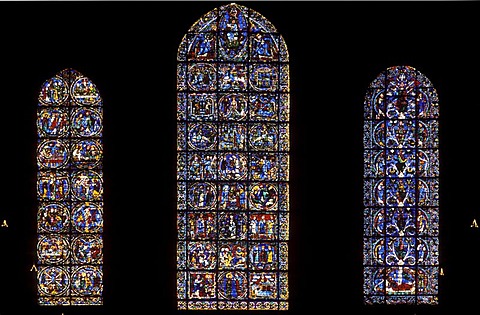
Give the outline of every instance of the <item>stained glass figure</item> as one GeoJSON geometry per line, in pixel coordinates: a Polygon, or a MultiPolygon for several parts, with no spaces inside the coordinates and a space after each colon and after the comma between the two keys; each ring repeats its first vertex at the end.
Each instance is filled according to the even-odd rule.
{"type": "Polygon", "coordinates": [[[179,46],[177,60],[177,255],[177,309],[182,310],[287,310],[289,297],[288,274],[289,208],[289,113],[290,109],[288,53],[284,39],[270,22],[257,12],[238,4],[232,3],[214,9],[203,16],[191,27],[179,46]]]}
{"type": "Polygon", "coordinates": [[[439,282],[439,100],[435,89],[429,79],[413,67],[407,66],[397,66],[389,68],[376,77],[370,85],[365,98],[364,109],[364,240],[363,256],[364,276],[363,292],[365,304],[410,304],[414,305],[427,304],[433,305],[438,304],[439,282]]]}
{"type": "Polygon", "coordinates": [[[38,202],[37,227],[38,301],[39,305],[101,305],[103,301],[103,236],[103,179],[102,166],[103,149],[102,140],[103,118],[103,103],[96,85],[89,79],[73,69],[64,69],[42,84],[38,98],[37,125],[38,142],[37,149],[37,198],[38,202]]]}

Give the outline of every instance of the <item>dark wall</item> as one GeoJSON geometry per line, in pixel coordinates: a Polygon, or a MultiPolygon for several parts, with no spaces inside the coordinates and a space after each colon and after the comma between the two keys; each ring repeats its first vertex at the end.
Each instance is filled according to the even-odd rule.
{"type": "MultiPolygon", "coordinates": [[[[479,169],[477,163],[480,68],[478,41],[478,2],[407,2],[236,1],[259,12],[272,22],[285,38],[291,57],[291,236],[289,261],[291,309],[285,313],[302,314],[310,310],[317,313],[333,308],[340,314],[347,310],[360,314],[446,314],[453,310],[467,310],[476,305],[480,291],[478,270],[480,233],[469,226],[473,218],[480,220],[480,207],[477,202],[479,169]],[[394,65],[411,65],[428,77],[437,89],[440,99],[441,219],[440,260],[445,273],[440,282],[440,305],[436,307],[368,307],[362,306],[362,255],[363,97],[370,82],[383,70],[394,65]]],[[[0,2],[0,146],[2,170],[0,220],[7,220],[9,228],[0,228],[0,315],[23,314],[176,314],[175,248],[176,232],[175,166],[176,162],[176,52],[183,35],[201,15],[227,2],[208,1],[34,2],[0,2]],[[35,188],[36,102],[41,83],[69,66],[95,81],[104,100],[105,258],[105,305],[98,307],[36,307],[35,273],[29,271],[34,262],[36,218],[35,188]]]]}

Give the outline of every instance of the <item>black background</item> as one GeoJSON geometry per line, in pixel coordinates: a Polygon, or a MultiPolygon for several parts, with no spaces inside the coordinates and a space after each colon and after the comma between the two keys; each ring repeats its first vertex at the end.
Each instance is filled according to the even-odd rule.
{"type": "MultiPolygon", "coordinates": [[[[282,314],[326,313],[373,314],[447,314],[475,309],[480,291],[479,265],[480,233],[470,226],[474,218],[480,220],[480,206],[477,201],[479,171],[478,167],[480,55],[478,47],[480,3],[472,1],[447,2],[273,1],[237,1],[268,18],[284,37],[290,53],[291,95],[291,207],[289,269],[290,281],[290,309],[282,314]],[[362,305],[363,159],[363,99],[369,83],[384,69],[397,65],[411,65],[428,77],[437,89],[440,101],[440,201],[441,215],[440,260],[445,274],[440,280],[440,305],[432,307],[367,307],[362,305]]],[[[56,315],[95,314],[166,314],[183,313],[176,310],[176,194],[176,60],[177,48],[184,34],[197,19],[214,8],[227,3],[214,1],[28,2],[0,2],[0,164],[2,168],[0,184],[0,221],[7,220],[9,227],[0,229],[0,314],[56,315]],[[40,307],[36,305],[35,273],[29,271],[34,262],[36,239],[35,159],[36,137],[36,101],[41,84],[62,69],[71,67],[92,79],[104,100],[104,170],[105,192],[104,275],[104,305],[87,307],[40,307]]]]}

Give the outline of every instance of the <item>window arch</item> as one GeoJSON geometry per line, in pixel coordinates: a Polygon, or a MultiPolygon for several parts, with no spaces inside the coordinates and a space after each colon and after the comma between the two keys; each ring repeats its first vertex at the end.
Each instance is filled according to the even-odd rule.
{"type": "Polygon", "coordinates": [[[289,174],[289,81],[288,52],[283,38],[271,23],[258,13],[241,5],[232,3],[212,10],[200,18],[182,39],[177,57],[177,308],[192,310],[288,310],[289,174]]]}
{"type": "Polygon", "coordinates": [[[439,134],[438,130],[439,106],[437,92],[427,77],[411,66],[394,66],[384,71],[370,84],[365,98],[364,111],[364,245],[363,255],[364,275],[364,303],[369,304],[438,304],[439,254],[439,134]]]}
{"type": "Polygon", "coordinates": [[[42,84],[38,98],[37,117],[37,198],[38,202],[37,223],[37,262],[38,266],[37,279],[38,301],[39,305],[102,305],[103,277],[102,265],[103,261],[103,177],[102,170],[103,148],[102,140],[103,118],[103,101],[95,84],[89,79],[73,69],[64,69],[42,84]]]}

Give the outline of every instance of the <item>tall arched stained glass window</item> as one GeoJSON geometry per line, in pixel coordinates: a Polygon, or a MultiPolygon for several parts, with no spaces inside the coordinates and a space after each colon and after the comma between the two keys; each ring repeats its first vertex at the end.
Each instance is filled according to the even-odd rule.
{"type": "Polygon", "coordinates": [[[184,310],[288,310],[289,168],[289,80],[288,53],[284,40],[271,23],[258,13],[241,5],[233,3],[215,9],[201,17],[190,29],[181,42],[178,52],[177,91],[178,160],[177,165],[177,223],[177,308],[184,310]]]}
{"type": "Polygon", "coordinates": [[[389,68],[378,76],[369,86],[364,103],[364,245],[363,255],[364,273],[364,303],[369,304],[438,304],[439,254],[439,140],[438,133],[439,104],[436,91],[428,78],[411,66],[397,66],[389,68]]]}
{"type": "Polygon", "coordinates": [[[103,259],[103,185],[102,162],[103,151],[102,138],[103,121],[102,100],[95,84],[89,79],[73,69],[65,69],[43,83],[38,97],[37,126],[38,141],[37,148],[37,158],[38,172],[37,176],[38,224],[37,256],[38,304],[43,305],[95,305],[102,304],[103,279],[102,265],[103,259]]]}

